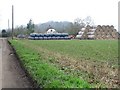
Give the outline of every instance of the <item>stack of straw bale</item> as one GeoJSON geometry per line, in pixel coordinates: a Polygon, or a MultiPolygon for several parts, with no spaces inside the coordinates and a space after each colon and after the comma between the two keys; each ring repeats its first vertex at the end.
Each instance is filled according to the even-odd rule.
{"type": "Polygon", "coordinates": [[[116,28],[115,30],[113,25],[109,26],[111,25],[105,25],[107,26],[103,25],[101,25],[103,26],[99,25],[94,29],[88,25],[88,26],[85,27],[87,28],[82,28],[80,32],[78,33],[81,37],[83,39],[101,39],[102,40],[107,39],[105,40],[110,39],[116,39],[120,38],[120,36],[117,31],[116,28]]]}

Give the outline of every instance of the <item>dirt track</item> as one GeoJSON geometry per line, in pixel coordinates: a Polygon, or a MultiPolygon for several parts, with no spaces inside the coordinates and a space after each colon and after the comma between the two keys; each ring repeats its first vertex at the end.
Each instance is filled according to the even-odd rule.
{"type": "Polygon", "coordinates": [[[26,76],[26,75],[22,69],[21,68],[17,59],[13,53],[12,49],[11,48],[7,42],[7,40],[5,39],[0,39],[0,89],[3,88],[31,88],[32,85],[31,84],[26,76]]]}

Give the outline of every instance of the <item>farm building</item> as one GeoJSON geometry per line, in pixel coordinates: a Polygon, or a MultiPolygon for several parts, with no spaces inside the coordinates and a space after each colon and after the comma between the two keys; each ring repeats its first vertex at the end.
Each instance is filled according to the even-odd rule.
{"type": "Polygon", "coordinates": [[[46,33],[49,34],[57,33],[55,29],[48,29],[46,33]]]}
{"type": "Polygon", "coordinates": [[[47,33],[31,33],[29,37],[28,38],[28,39],[37,40],[68,40],[72,38],[70,38],[68,33],[58,33],[55,29],[51,28],[50,28],[45,32],[47,33]]]}
{"type": "Polygon", "coordinates": [[[93,28],[89,26],[85,27],[87,28],[82,28],[78,33],[78,35],[76,35],[76,38],[81,39],[118,39],[119,38],[119,34],[115,28],[114,30],[114,26],[110,25],[112,26],[106,25],[108,26],[103,25],[103,26],[98,25],[96,28],[93,28]]]}

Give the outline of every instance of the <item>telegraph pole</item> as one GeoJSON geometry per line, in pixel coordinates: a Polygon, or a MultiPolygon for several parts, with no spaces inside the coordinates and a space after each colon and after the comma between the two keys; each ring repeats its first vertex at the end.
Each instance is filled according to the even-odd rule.
{"type": "Polygon", "coordinates": [[[13,36],[14,26],[14,6],[12,4],[12,38],[13,40],[13,36]]]}
{"type": "Polygon", "coordinates": [[[8,32],[9,30],[9,18],[8,20],[8,32]]]}
{"type": "Polygon", "coordinates": [[[10,29],[9,24],[9,18],[8,21],[8,28],[7,33],[8,31],[8,37],[10,34],[9,27],[10,29]]]}

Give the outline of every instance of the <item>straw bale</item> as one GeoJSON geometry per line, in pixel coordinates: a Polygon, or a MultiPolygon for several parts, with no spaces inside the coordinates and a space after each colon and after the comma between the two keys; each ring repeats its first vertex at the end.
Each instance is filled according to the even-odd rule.
{"type": "Polygon", "coordinates": [[[103,30],[106,30],[106,26],[104,24],[102,27],[103,30]]]}
{"type": "Polygon", "coordinates": [[[105,31],[105,29],[101,29],[103,30],[104,33],[105,31]]]}
{"type": "Polygon", "coordinates": [[[109,33],[106,29],[105,34],[107,35],[109,33]]]}
{"type": "Polygon", "coordinates": [[[103,29],[98,30],[101,32],[103,32],[103,29]]]}
{"type": "Polygon", "coordinates": [[[120,36],[119,33],[116,33],[116,36],[119,37],[120,36]]]}
{"type": "Polygon", "coordinates": [[[112,30],[110,30],[109,33],[110,34],[112,35],[112,30]]]}
{"type": "Polygon", "coordinates": [[[99,32],[100,29],[96,29],[95,32],[99,32]]]}
{"type": "Polygon", "coordinates": [[[94,35],[88,35],[88,38],[94,38],[96,36],[94,35]]]}
{"type": "Polygon", "coordinates": [[[110,28],[109,31],[109,32],[113,32],[115,30],[110,28]]]}
{"type": "Polygon", "coordinates": [[[117,30],[115,29],[112,30],[115,32],[117,32],[117,30]]]}
{"type": "Polygon", "coordinates": [[[96,32],[87,32],[88,35],[92,35],[96,32]]]}
{"type": "Polygon", "coordinates": [[[101,38],[106,39],[106,35],[102,35],[104,36],[101,38]]]}
{"type": "Polygon", "coordinates": [[[95,29],[89,29],[89,32],[95,32],[97,30],[95,29]]]}
{"type": "Polygon", "coordinates": [[[110,35],[107,35],[106,37],[107,39],[111,39],[114,38],[110,35]]]}
{"type": "Polygon", "coordinates": [[[95,33],[94,35],[97,36],[99,34],[95,33]]]}
{"type": "Polygon", "coordinates": [[[80,35],[81,35],[85,32],[81,31],[77,33],[79,34],[80,35]]]}
{"type": "Polygon", "coordinates": [[[103,26],[99,25],[98,24],[97,29],[101,29],[102,27],[103,26]]]}
{"type": "Polygon", "coordinates": [[[82,35],[76,35],[77,40],[78,39],[81,39],[82,37],[82,35]]]}
{"type": "Polygon", "coordinates": [[[86,28],[83,28],[80,30],[84,32],[86,28]]]}
{"type": "Polygon", "coordinates": [[[101,32],[97,32],[96,31],[97,35],[102,35],[102,33],[101,32]]]}
{"type": "Polygon", "coordinates": [[[102,35],[106,35],[105,32],[101,32],[102,35]]]}
{"type": "Polygon", "coordinates": [[[87,39],[88,37],[87,33],[86,35],[85,33],[83,36],[84,39],[87,39]]]}
{"type": "Polygon", "coordinates": [[[110,27],[111,30],[114,30],[114,26],[112,24],[110,27]]]}
{"type": "Polygon", "coordinates": [[[106,29],[109,29],[111,27],[108,25],[107,24],[106,29]]]}
{"type": "Polygon", "coordinates": [[[85,29],[84,33],[85,33],[89,32],[89,29],[85,29]]]}

